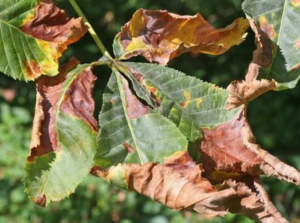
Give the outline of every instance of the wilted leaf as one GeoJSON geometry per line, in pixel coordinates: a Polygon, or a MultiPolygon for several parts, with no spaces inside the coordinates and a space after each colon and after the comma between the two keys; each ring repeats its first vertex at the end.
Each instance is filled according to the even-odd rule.
{"type": "Polygon", "coordinates": [[[75,19],[69,19],[64,12],[52,4],[48,3],[40,2],[36,0],[2,0],[0,3],[0,71],[16,79],[25,80],[33,80],[44,74],[52,77],[58,73],[58,60],[68,45],[79,40],[87,30],[87,27],[82,24],[81,18],[75,19]]]}
{"type": "Polygon", "coordinates": [[[232,119],[238,112],[240,108],[229,111],[227,111],[225,107],[228,94],[225,90],[212,84],[206,83],[193,77],[190,77],[176,70],[158,65],[141,63],[122,63],[122,65],[126,67],[132,77],[139,77],[140,88],[142,87],[149,91],[158,104],[158,111],[163,115],[167,117],[175,123],[181,131],[191,142],[201,138],[202,132],[201,128],[213,128],[232,119]]]}
{"type": "Polygon", "coordinates": [[[167,64],[171,59],[187,51],[217,55],[222,54],[233,46],[241,43],[246,35],[245,32],[249,25],[247,20],[241,18],[237,19],[231,24],[225,28],[217,30],[206,21],[199,13],[194,16],[182,16],[160,10],[154,11],[140,9],[135,13],[130,21],[123,27],[121,31],[116,37],[114,43],[114,54],[121,59],[127,59],[134,56],[141,55],[151,62],[157,62],[163,65],[167,64]]]}
{"type": "Polygon", "coordinates": [[[114,72],[107,86],[104,96],[104,103],[99,118],[100,131],[99,136],[97,153],[95,159],[95,164],[104,168],[120,163],[137,163],[142,164],[150,162],[162,162],[167,158],[179,151],[185,151],[187,148],[187,140],[180,132],[173,123],[156,112],[152,111],[149,107],[142,104],[130,90],[127,80],[117,71],[114,72]]]}
{"type": "Polygon", "coordinates": [[[277,83],[278,90],[296,87],[295,86],[300,77],[300,69],[298,69],[300,65],[300,29],[299,25],[300,17],[300,6],[298,1],[294,0],[276,0],[272,1],[260,0],[246,0],[243,4],[243,9],[246,14],[253,18],[257,26],[257,29],[252,27],[255,32],[260,35],[262,41],[261,42],[265,48],[269,48],[271,42],[273,49],[271,55],[269,55],[269,51],[265,51],[265,57],[272,61],[267,67],[262,66],[259,77],[271,80],[274,79],[277,83]]]}
{"type": "Polygon", "coordinates": [[[73,192],[82,179],[88,174],[92,166],[96,147],[96,141],[97,123],[93,116],[94,108],[94,102],[92,98],[92,90],[96,77],[91,73],[91,68],[88,64],[75,66],[79,63],[73,59],[69,64],[63,67],[59,74],[55,78],[45,77],[38,80],[37,85],[37,95],[34,122],[31,145],[30,146],[31,150],[25,166],[26,172],[25,183],[26,191],[32,201],[40,205],[44,206],[51,201],[58,201],[64,198],[73,192]]]}
{"type": "Polygon", "coordinates": [[[99,176],[109,182],[128,190],[133,190],[165,205],[173,209],[180,209],[187,208],[202,214],[217,216],[224,216],[229,211],[236,213],[241,213],[251,218],[259,220],[263,222],[285,222],[276,209],[271,209],[265,202],[270,200],[266,200],[260,196],[260,192],[255,190],[253,183],[253,178],[249,176],[249,185],[243,182],[227,181],[220,185],[213,186],[207,179],[202,177],[202,171],[201,167],[195,164],[185,151],[178,154],[170,159],[166,160],[165,164],[150,163],[142,165],[132,164],[120,164],[105,171],[98,167],[92,168],[92,173],[99,176]]]}
{"type": "Polygon", "coordinates": [[[225,171],[231,173],[247,173],[253,176],[257,176],[263,173],[269,176],[273,176],[279,179],[281,179],[300,185],[300,173],[294,168],[284,163],[263,149],[257,144],[255,144],[255,140],[245,116],[245,111],[242,112],[229,122],[222,124],[212,130],[208,129],[204,129],[203,139],[201,143],[201,150],[202,154],[200,162],[203,164],[203,168],[206,170],[206,174],[214,176],[214,171],[217,170],[225,171]]]}
{"type": "Polygon", "coordinates": [[[254,100],[254,99],[268,91],[272,90],[276,90],[276,83],[274,80],[270,81],[271,80],[261,79],[263,80],[243,81],[234,81],[227,87],[227,91],[228,91],[230,96],[229,96],[227,100],[227,104],[226,108],[228,109],[232,109],[237,107],[243,104],[247,104],[247,102],[254,100]]]}

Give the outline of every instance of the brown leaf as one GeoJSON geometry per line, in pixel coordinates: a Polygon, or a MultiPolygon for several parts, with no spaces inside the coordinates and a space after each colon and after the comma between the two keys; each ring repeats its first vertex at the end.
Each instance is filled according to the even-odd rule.
{"type": "Polygon", "coordinates": [[[233,46],[241,43],[246,35],[245,32],[249,25],[247,20],[241,18],[237,19],[231,24],[225,28],[217,30],[212,26],[199,14],[192,16],[182,16],[160,10],[154,11],[140,9],[135,13],[130,21],[123,27],[121,31],[116,37],[114,45],[115,53],[123,59],[127,59],[133,56],[141,55],[151,62],[153,61],[165,65],[173,58],[187,51],[217,55],[222,54],[233,46]]]}
{"type": "MultiPolygon", "coordinates": [[[[61,95],[64,82],[67,76],[66,75],[70,69],[78,65],[79,63],[76,59],[72,59],[68,64],[62,67],[59,74],[54,77],[43,77],[38,80],[36,86],[37,90],[35,110],[35,114],[33,124],[32,137],[30,146],[31,150],[30,155],[27,159],[29,161],[33,161],[35,157],[43,155],[53,151],[60,151],[61,149],[58,145],[57,141],[56,120],[56,106],[61,95]]],[[[94,108],[94,102],[92,98],[92,90],[96,77],[92,74],[90,66],[79,74],[76,79],[66,91],[64,100],[62,102],[59,111],[73,116],[78,117],[88,123],[95,132],[97,129],[97,123],[93,116],[94,108]]]]}
{"type": "Polygon", "coordinates": [[[237,117],[230,121],[220,125],[213,130],[207,129],[203,129],[203,139],[201,143],[201,150],[202,154],[200,162],[203,163],[203,168],[207,171],[205,175],[213,174],[214,170],[232,173],[247,173],[253,176],[257,176],[263,173],[269,176],[273,176],[279,179],[282,179],[300,185],[300,173],[294,168],[284,163],[263,149],[257,144],[255,144],[255,140],[245,116],[245,108],[237,117]]]}
{"type": "Polygon", "coordinates": [[[21,28],[22,31],[34,37],[51,43],[51,46],[57,50],[56,60],[61,57],[62,52],[66,49],[68,45],[77,41],[85,34],[88,28],[82,22],[82,18],[73,19],[69,19],[63,10],[59,9],[55,5],[50,3],[40,2],[35,8],[35,16],[31,20],[27,21],[21,28]]]}
{"type": "Polygon", "coordinates": [[[229,96],[227,100],[227,104],[226,108],[229,109],[233,109],[239,106],[255,99],[259,96],[271,90],[276,90],[277,88],[276,83],[274,80],[270,81],[270,80],[263,79],[261,80],[253,80],[249,82],[247,81],[232,81],[230,85],[227,88],[228,93],[229,91],[229,96]]]}
{"type": "Polygon", "coordinates": [[[248,72],[246,75],[245,81],[232,81],[230,85],[226,88],[229,93],[229,96],[227,100],[227,109],[232,109],[253,100],[259,96],[271,90],[276,90],[277,88],[276,82],[273,80],[268,80],[264,79],[260,80],[256,80],[259,74],[260,67],[261,68],[267,69],[272,62],[272,57],[273,43],[266,34],[257,26],[252,18],[248,17],[249,22],[251,27],[255,34],[255,42],[257,49],[253,53],[253,58],[249,65],[248,72]]]}
{"type": "Polygon", "coordinates": [[[273,222],[284,222],[278,211],[271,208],[270,203],[264,203],[266,200],[261,198],[260,192],[255,189],[253,177],[248,176],[246,182],[239,182],[228,180],[219,185],[214,186],[206,179],[202,177],[203,170],[200,166],[195,164],[185,151],[178,154],[167,160],[165,164],[150,163],[142,165],[132,164],[120,164],[105,171],[95,166],[92,171],[93,174],[101,177],[110,182],[138,192],[155,200],[173,209],[181,209],[185,208],[196,211],[201,214],[216,216],[224,216],[229,211],[235,213],[241,213],[253,219],[261,220],[263,222],[269,222],[264,219],[273,219],[273,222]]]}

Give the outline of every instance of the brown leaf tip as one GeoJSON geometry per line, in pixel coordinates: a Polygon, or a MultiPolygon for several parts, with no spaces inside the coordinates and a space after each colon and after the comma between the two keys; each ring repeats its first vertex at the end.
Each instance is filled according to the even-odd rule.
{"type": "Polygon", "coordinates": [[[45,195],[43,194],[41,194],[37,196],[33,201],[35,203],[40,206],[45,207],[47,203],[47,200],[45,195]]]}

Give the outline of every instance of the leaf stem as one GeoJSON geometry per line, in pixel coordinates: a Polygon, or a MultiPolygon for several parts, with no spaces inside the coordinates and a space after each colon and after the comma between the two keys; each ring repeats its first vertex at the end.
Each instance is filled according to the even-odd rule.
{"type": "Polygon", "coordinates": [[[98,47],[102,53],[102,54],[106,56],[110,59],[113,60],[111,56],[103,44],[101,40],[91,25],[83,12],[77,3],[76,0],[69,0],[70,4],[72,5],[74,9],[77,13],[78,15],[82,17],[84,22],[89,28],[88,30],[95,42],[98,47]]]}

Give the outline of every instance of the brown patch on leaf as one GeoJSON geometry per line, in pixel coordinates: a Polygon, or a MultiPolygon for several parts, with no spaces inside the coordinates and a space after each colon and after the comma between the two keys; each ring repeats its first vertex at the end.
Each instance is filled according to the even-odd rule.
{"type": "Polygon", "coordinates": [[[128,143],[123,143],[124,148],[125,148],[128,153],[132,153],[136,150],[128,143]]]}
{"type": "Polygon", "coordinates": [[[73,19],[69,19],[63,10],[59,9],[55,5],[50,3],[40,2],[35,8],[35,16],[30,20],[25,23],[20,29],[24,32],[34,37],[51,43],[52,46],[57,49],[58,53],[55,57],[59,58],[62,52],[66,49],[68,45],[77,41],[85,34],[88,28],[82,22],[82,18],[73,19]]]}
{"type": "Polygon", "coordinates": [[[28,79],[34,79],[41,75],[41,70],[39,64],[38,64],[34,61],[32,60],[28,61],[24,60],[23,62],[26,75],[27,75],[28,79]]]}
{"type": "Polygon", "coordinates": [[[128,81],[123,77],[121,76],[122,79],[125,96],[126,101],[126,105],[127,113],[130,119],[134,119],[147,114],[149,113],[150,109],[148,106],[144,106],[137,98],[132,92],[130,88],[129,87],[128,81]]]}
{"type": "Polygon", "coordinates": [[[207,176],[215,171],[221,171],[242,173],[242,174],[246,173],[253,176],[257,176],[263,173],[268,176],[272,176],[299,185],[300,183],[300,173],[294,168],[284,163],[266,151],[262,149],[259,145],[255,143],[255,139],[247,122],[245,115],[245,111],[242,111],[237,117],[230,121],[220,125],[213,130],[203,129],[203,139],[201,143],[201,150],[202,154],[200,162],[203,164],[207,176]]]}
{"type": "Polygon", "coordinates": [[[262,159],[244,145],[244,142],[242,130],[245,124],[245,118],[242,112],[238,117],[230,121],[225,123],[218,126],[214,130],[207,129],[203,129],[203,138],[201,142],[201,151],[202,155],[200,161],[203,165],[204,169],[210,174],[213,170],[225,170],[228,172],[250,172],[254,171],[257,172],[257,165],[261,163],[262,159]]]}
{"type": "Polygon", "coordinates": [[[261,29],[268,37],[268,38],[272,39],[277,35],[274,28],[274,25],[269,23],[267,19],[264,15],[260,15],[258,19],[260,24],[261,29]]]}
{"type": "MultiPolygon", "coordinates": [[[[67,75],[69,70],[78,65],[79,63],[76,59],[72,59],[69,63],[62,67],[59,74],[54,77],[43,77],[38,80],[36,85],[37,93],[36,98],[35,113],[31,138],[30,149],[31,147],[30,156],[26,159],[29,161],[33,161],[36,156],[41,156],[50,152],[56,152],[62,150],[58,144],[56,128],[56,107],[61,95],[64,82],[68,76],[67,75]]],[[[59,111],[77,117],[89,124],[95,132],[97,129],[97,123],[93,116],[94,108],[94,103],[92,99],[92,88],[95,80],[95,78],[88,67],[87,69],[80,73],[67,90],[65,94],[65,98],[61,101],[59,111]]]]}
{"type": "Polygon", "coordinates": [[[117,36],[116,43],[121,49],[123,55],[120,56],[127,59],[134,56],[141,55],[151,62],[153,61],[165,65],[173,58],[188,51],[216,55],[222,54],[232,47],[232,46],[240,44],[244,39],[246,30],[249,26],[248,21],[241,18],[236,20],[230,25],[223,29],[217,30],[206,21],[199,13],[194,16],[182,16],[160,10],[154,11],[140,9],[135,13],[130,21],[125,25],[117,36]]]}
{"type": "Polygon", "coordinates": [[[227,104],[226,108],[228,109],[232,109],[238,107],[243,104],[248,104],[246,103],[255,99],[266,92],[277,89],[275,80],[270,81],[270,80],[263,79],[261,80],[254,80],[250,82],[244,81],[232,81],[230,85],[227,88],[228,93],[229,91],[229,96],[227,100],[227,104]]]}

